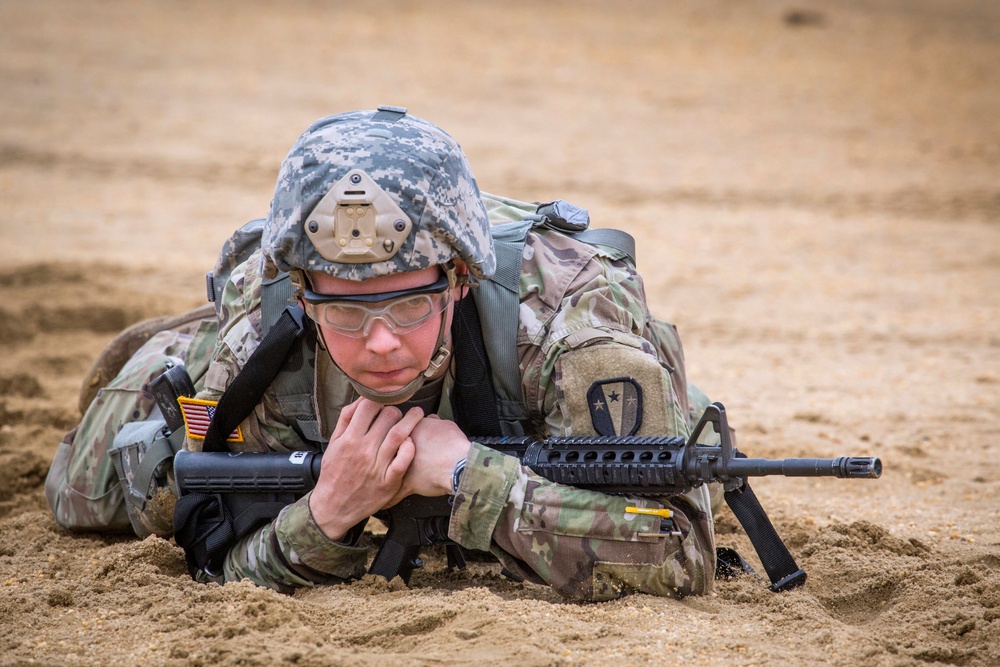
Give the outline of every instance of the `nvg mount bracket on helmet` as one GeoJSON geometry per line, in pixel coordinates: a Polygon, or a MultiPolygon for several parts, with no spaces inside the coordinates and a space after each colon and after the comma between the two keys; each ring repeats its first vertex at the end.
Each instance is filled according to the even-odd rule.
{"type": "Polygon", "coordinates": [[[412,227],[411,220],[389,195],[366,173],[359,169],[353,169],[333,185],[307,218],[306,233],[321,256],[330,261],[354,264],[384,261],[394,256],[406,239],[412,227]]]}

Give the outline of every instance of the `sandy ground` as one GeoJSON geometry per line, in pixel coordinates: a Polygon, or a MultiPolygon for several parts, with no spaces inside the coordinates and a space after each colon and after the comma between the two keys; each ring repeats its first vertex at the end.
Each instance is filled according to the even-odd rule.
{"type": "MultiPolygon", "coordinates": [[[[1000,5],[993,1],[803,2],[285,2],[91,2],[4,0],[0,10],[0,665],[350,665],[383,664],[986,665],[1000,664],[1000,186],[1000,5]],[[621,226],[636,235],[653,309],[679,326],[686,343],[690,378],[727,407],[745,451],[766,457],[878,454],[886,467],[881,481],[759,479],[754,488],[809,577],[806,588],[775,596],[753,578],[718,583],[713,596],[678,601],[635,595],[605,604],[567,604],[545,588],[508,583],[488,564],[449,574],[433,553],[409,590],[369,581],[284,596],[246,584],[203,586],[190,581],[173,542],[69,534],[55,526],[43,501],[42,481],[61,434],[76,423],[79,382],[104,343],[131,321],[201,305],[203,276],[230,230],[266,211],[278,164],[298,133],[322,114],[395,103],[448,129],[466,148],[483,189],[531,201],[561,197],[589,207],[596,224],[621,226]]],[[[752,552],[726,510],[718,519],[719,543],[752,552]]]]}

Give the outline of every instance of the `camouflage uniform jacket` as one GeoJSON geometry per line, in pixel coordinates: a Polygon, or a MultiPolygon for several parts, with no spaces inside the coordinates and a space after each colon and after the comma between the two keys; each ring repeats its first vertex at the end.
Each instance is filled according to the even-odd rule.
{"type": "MultiPolygon", "coordinates": [[[[466,548],[491,551],[510,570],[536,582],[548,583],[564,596],[592,600],[610,599],[632,591],[672,596],[710,592],[715,568],[713,524],[708,492],[703,486],[677,498],[630,499],[554,484],[534,474],[513,458],[473,443],[453,507],[448,536],[466,548]],[[661,518],[625,513],[626,505],[671,507],[680,536],[660,533],[661,518]]],[[[620,253],[543,230],[530,232],[524,251],[517,347],[525,401],[539,435],[594,434],[585,393],[593,381],[630,375],[640,381],[644,398],[641,434],[685,435],[689,432],[684,391],[644,335],[650,322],[640,277],[620,253]]],[[[369,553],[361,545],[334,542],[324,535],[310,514],[307,496],[284,509],[274,521],[240,540],[226,558],[224,578],[230,580],[246,579],[280,590],[342,581],[363,575],[369,553]]],[[[259,251],[234,270],[223,294],[218,339],[199,398],[218,399],[262,339],[260,307],[261,259],[259,251]]],[[[247,441],[232,447],[252,451],[311,449],[285,417],[271,389],[254,412],[242,425],[247,441]]],[[[357,397],[345,382],[318,380],[314,400],[324,437],[328,437],[341,408],[357,397]]],[[[187,441],[185,447],[200,449],[199,441],[187,441]]]]}

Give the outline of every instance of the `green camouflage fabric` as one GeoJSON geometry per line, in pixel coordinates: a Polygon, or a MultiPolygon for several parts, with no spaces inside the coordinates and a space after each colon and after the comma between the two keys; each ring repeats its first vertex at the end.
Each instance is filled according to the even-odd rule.
{"type": "MultiPolygon", "coordinates": [[[[658,499],[630,499],[562,486],[540,478],[511,458],[473,444],[450,523],[450,537],[465,547],[490,550],[509,568],[531,580],[548,583],[563,596],[586,600],[610,599],[635,590],[669,597],[710,592],[715,568],[712,512],[707,488],[698,488],[683,496],[658,499]],[[628,505],[671,507],[682,536],[660,535],[660,518],[625,514],[628,505]]],[[[640,276],[618,251],[582,244],[560,233],[542,230],[530,233],[524,250],[518,347],[524,396],[538,435],[592,434],[592,426],[569,409],[563,391],[562,362],[582,351],[588,360],[612,359],[618,375],[629,375],[629,364],[657,371],[655,391],[661,395],[655,414],[645,418],[642,432],[686,436],[689,432],[687,390],[682,376],[661,358],[663,329],[651,329],[640,276]]],[[[271,524],[243,538],[226,558],[224,580],[247,579],[283,591],[353,578],[362,574],[369,554],[361,547],[329,541],[312,520],[307,496],[285,509],[271,524]]],[[[233,272],[221,304],[223,325],[200,398],[217,399],[262,339],[259,305],[263,259],[258,253],[233,272]]],[[[274,396],[268,393],[252,416],[242,424],[247,441],[233,448],[256,451],[310,449],[284,417],[274,396]]],[[[322,390],[324,396],[343,395],[344,405],[353,396],[350,391],[322,390]]],[[[340,406],[319,406],[318,411],[339,411],[340,406]]],[[[680,353],[679,339],[668,342],[680,353]]],[[[200,448],[198,440],[187,445],[200,448]]]]}
{"type": "MultiPolygon", "coordinates": [[[[171,364],[183,363],[192,345],[192,331],[186,328],[181,331],[162,331],[152,336],[126,363],[113,380],[99,391],[76,428],[66,434],[59,446],[46,479],[45,494],[57,522],[67,528],[81,530],[127,531],[132,528],[124,505],[123,492],[108,452],[123,425],[149,419],[162,425],[153,397],[148,390],[148,383],[160,375],[171,364]]],[[[164,469],[159,489],[151,490],[154,498],[142,515],[142,523],[146,532],[166,536],[172,535],[172,510],[174,499],[167,477],[169,471],[164,469]]],[[[209,339],[214,339],[214,322],[206,326],[209,339]]],[[[195,350],[195,356],[207,356],[210,349],[195,350]]]]}
{"type": "MultiPolygon", "coordinates": [[[[257,251],[233,270],[222,292],[219,308],[219,324],[218,337],[203,379],[203,386],[197,397],[208,400],[218,400],[263,339],[264,333],[260,304],[264,269],[267,263],[261,251],[257,251]]],[[[287,417],[272,386],[266,390],[261,402],[257,405],[252,416],[241,424],[245,440],[241,443],[229,443],[230,448],[236,451],[278,452],[314,449],[312,445],[303,439],[295,429],[292,420],[287,417]]],[[[202,440],[188,440],[184,446],[189,449],[200,452],[202,440]]],[[[303,372],[314,373],[313,368],[302,368],[303,372]]]]}
{"type": "Polygon", "coordinates": [[[261,244],[268,259],[281,271],[304,270],[324,272],[333,276],[357,281],[444,264],[456,256],[462,259],[478,279],[492,275],[496,264],[489,228],[489,222],[475,178],[458,143],[443,130],[418,118],[383,108],[378,111],[358,111],[326,117],[313,124],[300,136],[283,162],[261,244]],[[384,261],[362,264],[333,262],[323,257],[303,231],[309,216],[333,184],[353,170],[362,170],[395,201],[414,225],[394,256],[384,261]]]}

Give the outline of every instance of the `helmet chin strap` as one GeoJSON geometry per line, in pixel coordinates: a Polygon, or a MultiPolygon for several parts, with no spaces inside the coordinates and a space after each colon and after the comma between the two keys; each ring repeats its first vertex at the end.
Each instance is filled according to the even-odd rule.
{"type": "MultiPolygon", "coordinates": [[[[437,351],[431,359],[427,368],[415,378],[400,389],[384,392],[377,391],[364,386],[345,373],[345,374],[357,393],[368,399],[383,405],[394,405],[405,401],[414,395],[427,380],[435,378],[451,358],[446,332],[447,317],[442,314],[438,338],[436,345],[437,351]]],[[[332,363],[336,364],[331,357],[332,363]]]]}

